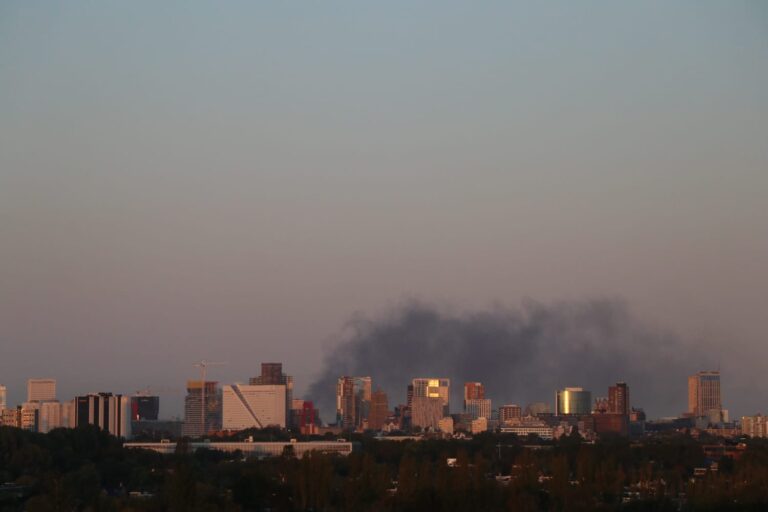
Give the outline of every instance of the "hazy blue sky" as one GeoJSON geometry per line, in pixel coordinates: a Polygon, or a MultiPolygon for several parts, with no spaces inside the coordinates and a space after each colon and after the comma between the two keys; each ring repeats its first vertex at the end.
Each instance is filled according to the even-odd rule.
{"type": "MultiPolygon", "coordinates": [[[[765,411],[768,293],[768,3],[762,2],[287,2],[4,2],[0,3],[0,383],[8,385],[11,402],[23,399],[26,377],[57,376],[63,399],[88,390],[132,391],[147,385],[181,388],[200,357],[230,362],[212,373],[223,381],[246,380],[263,360],[283,360],[301,393],[319,372],[322,358],[354,311],[376,313],[412,296],[456,308],[483,308],[496,301],[514,305],[527,296],[544,301],[606,296],[625,297],[639,316],[680,333],[722,361],[726,404],[732,398],[738,413],[765,411]],[[753,383],[761,392],[735,398],[753,383]]],[[[681,377],[680,402],[685,406],[685,378],[681,377]]]]}

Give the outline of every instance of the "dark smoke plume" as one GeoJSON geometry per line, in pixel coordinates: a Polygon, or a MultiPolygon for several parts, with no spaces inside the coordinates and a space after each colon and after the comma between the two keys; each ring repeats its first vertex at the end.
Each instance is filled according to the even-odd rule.
{"type": "Polygon", "coordinates": [[[451,410],[461,410],[463,382],[482,381],[488,398],[492,398],[494,407],[509,402],[523,406],[534,401],[544,401],[552,405],[557,387],[580,386],[591,391],[594,397],[607,395],[607,388],[618,380],[629,383],[632,406],[642,407],[652,415],[670,415],[682,412],[686,406],[686,376],[709,363],[698,356],[691,361],[691,350],[672,333],[640,323],[631,315],[625,301],[610,299],[545,304],[527,300],[518,310],[502,307],[456,315],[418,301],[407,302],[380,319],[357,316],[349,323],[346,335],[326,358],[323,372],[308,393],[320,406],[325,420],[332,420],[334,413],[335,382],[340,375],[371,375],[374,388],[379,387],[389,394],[390,408],[405,401],[406,386],[413,377],[449,377],[452,385],[451,410]]]}

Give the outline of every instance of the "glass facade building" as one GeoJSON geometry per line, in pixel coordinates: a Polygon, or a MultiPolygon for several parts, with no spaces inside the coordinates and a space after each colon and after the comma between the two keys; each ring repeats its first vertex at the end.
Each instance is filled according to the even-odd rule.
{"type": "Polygon", "coordinates": [[[567,387],[556,392],[556,415],[587,415],[591,413],[591,402],[592,404],[591,392],[587,391],[579,387],[567,387]]]}

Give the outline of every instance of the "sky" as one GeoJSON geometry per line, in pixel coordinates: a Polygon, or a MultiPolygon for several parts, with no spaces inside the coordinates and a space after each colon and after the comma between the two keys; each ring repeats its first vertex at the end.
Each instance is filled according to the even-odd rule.
{"type": "MultiPolygon", "coordinates": [[[[142,2],[5,2],[0,3],[0,383],[7,386],[11,404],[23,401],[27,377],[57,377],[60,399],[91,391],[132,392],[149,386],[162,393],[161,415],[180,414],[185,380],[198,374],[192,363],[201,359],[227,362],[209,374],[222,382],[247,381],[264,361],[282,361],[301,395],[321,373],[327,354],[337,346],[352,318],[385,314],[414,299],[458,311],[479,311],[500,304],[617,298],[629,304],[635,317],[687,340],[691,369],[716,361],[723,372],[723,400],[735,414],[767,412],[765,371],[768,270],[768,4],[759,1],[603,2],[142,2]]],[[[671,415],[686,408],[686,376],[681,374],[678,404],[651,411],[671,415]]]]}

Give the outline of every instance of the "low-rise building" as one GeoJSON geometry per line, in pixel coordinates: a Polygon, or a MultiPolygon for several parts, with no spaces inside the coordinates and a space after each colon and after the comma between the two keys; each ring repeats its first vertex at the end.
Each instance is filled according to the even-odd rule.
{"type": "MultiPolygon", "coordinates": [[[[189,449],[193,451],[204,449],[233,453],[239,451],[245,456],[264,457],[271,457],[280,456],[289,451],[296,457],[301,458],[304,454],[310,451],[343,455],[349,455],[353,449],[353,443],[344,441],[321,441],[299,442],[293,440],[288,442],[189,442],[189,449]]],[[[164,454],[175,454],[177,442],[151,442],[147,443],[141,442],[126,442],[123,446],[127,448],[152,450],[164,454]]]]}

